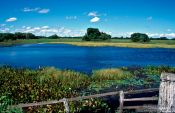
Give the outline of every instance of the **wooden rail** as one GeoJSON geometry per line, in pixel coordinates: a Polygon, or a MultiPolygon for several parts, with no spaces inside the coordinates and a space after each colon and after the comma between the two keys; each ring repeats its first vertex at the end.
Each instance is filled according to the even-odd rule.
{"type": "Polygon", "coordinates": [[[149,90],[151,89],[138,90],[131,92],[130,91],[126,92],[120,91],[120,100],[119,113],[122,113],[124,109],[142,109],[146,107],[142,106],[124,106],[124,102],[137,102],[137,101],[141,102],[145,101],[143,102],[148,101],[158,101],[158,97],[148,97],[134,98],[125,99],[125,94],[130,94],[143,93],[154,92],[160,90],[156,88],[153,89],[149,90]]]}
{"type": "MultiPolygon", "coordinates": [[[[65,98],[58,100],[49,101],[39,102],[33,103],[29,103],[14,105],[12,107],[24,108],[31,107],[42,106],[47,105],[51,105],[61,103],[63,103],[65,107],[67,113],[69,113],[69,109],[68,102],[73,101],[77,101],[86,99],[97,98],[109,96],[116,95],[116,96],[120,94],[120,98],[123,103],[125,102],[123,101],[137,101],[148,100],[146,101],[151,100],[157,100],[157,98],[143,98],[145,99],[141,98],[126,99],[125,100],[123,96],[123,99],[121,99],[121,91],[117,91],[115,92],[111,92],[99,94],[91,95],[87,96],[83,96],[71,98],[65,98]]],[[[136,90],[123,92],[122,90],[123,94],[122,95],[129,94],[147,93],[152,92],[159,91],[159,88],[150,88],[152,89],[148,89],[136,90]]],[[[125,109],[128,107],[119,106],[121,107],[119,108],[125,109]]],[[[124,105],[122,104],[121,103],[120,101],[120,104],[121,105],[124,105]]]]}

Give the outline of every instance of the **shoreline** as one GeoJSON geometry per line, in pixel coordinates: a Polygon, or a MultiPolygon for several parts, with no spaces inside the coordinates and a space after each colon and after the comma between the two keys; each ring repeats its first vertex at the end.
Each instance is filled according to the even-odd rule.
{"type": "Polygon", "coordinates": [[[175,45],[161,44],[162,45],[158,44],[151,44],[135,43],[121,43],[105,42],[46,42],[46,44],[67,44],[76,46],[89,47],[119,47],[134,48],[175,48],[175,45]]]}
{"type": "Polygon", "coordinates": [[[12,41],[0,42],[0,46],[4,47],[9,46],[11,46],[21,44],[37,44],[41,43],[48,44],[67,44],[76,46],[89,47],[106,47],[104,46],[113,47],[118,47],[135,48],[173,48],[171,49],[175,48],[175,41],[173,40],[152,40],[151,42],[147,43],[136,43],[129,41],[131,40],[113,39],[109,40],[111,41],[107,41],[93,42],[94,41],[87,42],[83,41],[80,39],[29,39],[25,40],[18,40],[12,41]]]}

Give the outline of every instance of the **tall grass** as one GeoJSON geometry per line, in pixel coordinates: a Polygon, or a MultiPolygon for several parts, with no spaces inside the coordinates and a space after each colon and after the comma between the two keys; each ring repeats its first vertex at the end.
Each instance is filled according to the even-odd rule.
{"type": "Polygon", "coordinates": [[[132,78],[133,76],[129,71],[125,71],[121,69],[116,68],[112,68],[110,69],[105,69],[93,71],[92,79],[100,81],[107,80],[120,80],[132,78]]]}

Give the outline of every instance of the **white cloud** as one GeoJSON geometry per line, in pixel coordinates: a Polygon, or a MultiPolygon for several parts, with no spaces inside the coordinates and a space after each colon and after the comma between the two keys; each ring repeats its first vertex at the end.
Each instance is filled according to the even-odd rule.
{"type": "Polygon", "coordinates": [[[23,11],[26,12],[35,12],[39,10],[41,8],[24,8],[23,11]]]}
{"type": "Polygon", "coordinates": [[[7,33],[5,32],[10,32],[10,29],[8,28],[3,28],[5,29],[0,29],[0,32],[7,33]]]}
{"type": "Polygon", "coordinates": [[[175,33],[160,33],[162,34],[158,33],[145,33],[150,37],[157,38],[162,37],[175,38],[175,33]]]}
{"type": "Polygon", "coordinates": [[[89,11],[88,16],[91,16],[96,17],[97,16],[97,12],[90,12],[89,11]]]}
{"type": "Polygon", "coordinates": [[[160,37],[166,37],[171,38],[175,38],[175,33],[170,33],[168,34],[160,34],[160,37]]]}
{"type": "Polygon", "coordinates": [[[36,30],[40,30],[42,28],[38,27],[35,27],[32,29],[36,30]]]}
{"type": "Polygon", "coordinates": [[[12,22],[17,20],[17,18],[16,17],[13,17],[9,18],[5,21],[8,22],[12,22]]]}
{"type": "Polygon", "coordinates": [[[77,16],[66,16],[66,19],[69,20],[76,20],[77,18],[77,16]]]}
{"type": "Polygon", "coordinates": [[[27,26],[29,27],[24,27],[27,29],[31,29],[31,27],[27,26]]]}
{"type": "Polygon", "coordinates": [[[89,12],[88,15],[88,16],[93,17],[106,16],[108,15],[106,13],[102,13],[100,14],[96,11],[91,11],[93,12],[89,12]]]}
{"type": "Polygon", "coordinates": [[[41,14],[45,14],[50,12],[50,9],[46,9],[42,8],[44,9],[40,8],[36,7],[38,8],[27,8],[29,7],[25,8],[24,7],[23,12],[36,12],[41,14]]]}
{"type": "Polygon", "coordinates": [[[91,23],[95,23],[101,20],[100,19],[99,17],[95,17],[90,20],[91,23]]]}
{"type": "Polygon", "coordinates": [[[168,32],[173,31],[171,29],[167,29],[168,32]]]}
{"type": "Polygon", "coordinates": [[[26,28],[26,26],[22,26],[22,28],[26,28]]]}
{"type": "Polygon", "coordinates": [[[48,29],[50,27],[48,26],[43,26],[42,29],[48,29]]]}
{"type": "Polygon", "coordinates": [[[154,18],[151,16],[146,18],[148,19],[146,20],[150,21],[154,18]]]}
{"type": "Polygon", "coordinates": [[[50,9],[42,9],[38,11],[38,13],[45,14],[49,13],[50,11],[50,9]]]}
{"type": "Polygon", "coordinates": [[[0,24],[0,27],[2,27],[6,26],[6,24],[0,24]]]}
{"type": "Polygon", "coordinates": [[[57,34],[59,36],[83,36],[86,32],[86,30],[80,30],[70,29],[62,27],[57,27],[41,26],[33,27],[27,26],[29,27],[25,26],[21,26],[19,29],[15,29],[14,31],[14,29],[10,31],[10,29],[4,29],[2,30],[0,29],[1,32],[9,32],[9,31],[13,33],[16,32],[32,33],[38,36],[49,36],[55,34],[57,34]]]}

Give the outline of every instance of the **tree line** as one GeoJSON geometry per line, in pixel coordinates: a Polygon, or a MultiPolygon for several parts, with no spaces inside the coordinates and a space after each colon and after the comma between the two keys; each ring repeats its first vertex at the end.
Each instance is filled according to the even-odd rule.
{"type": "Polygon", "coordinates": [[[11,40],[24,39],[35,39],[46,38],[55,39],[59,39],[60,37],[55,34],[56,35],[47,36],[49,37],[43,36],[37,36],[31,33],[24,33],[19,32],[15,33],[0,33],[0,42],[11,40]]]}
{"type": "MultiPolygon", "coordinates": [[[[127,39],[131,39],[131,41],[136,42],[149,42],[151,40],[170,40],[166,37],[154,38],[150,38],[147,34],[141,33],[133,33],[130,37],[126,37],[124,38],[123,36],[121,37],[112,37],[111,35],[104,32],[100,32],[98,28],[89,28],[88,27],[87,32],[83,37],[62,37],[55,34],[47,37],[45,36],[37,36],[31,33],[23,33],[19,32],[15,33],[0,33],[0,42],[11,40],[24,39],[34,39],[47,38],[52,39],[69,38],[80,38],[84,41],[100,41],[109,40],[113,38],[114,39],[127,39]]],[[[175,40],[175,38],[171,39],[174,40],[175,40]]]]}

